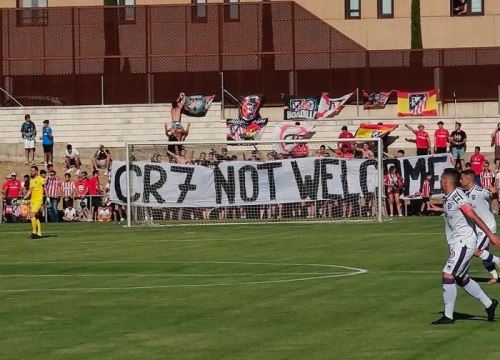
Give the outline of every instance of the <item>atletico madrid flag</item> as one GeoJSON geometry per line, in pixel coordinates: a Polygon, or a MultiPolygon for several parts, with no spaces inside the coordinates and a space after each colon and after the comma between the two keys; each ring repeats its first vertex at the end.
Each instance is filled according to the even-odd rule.
{"type": "Polygon", "coordinates": [[[398,101],[398,116],[437,116],[437,103],[436,99],[438,90],[436,89],[432,89],[425,91],[417,91],[411,92],[397,91],[398,101]]]}
{"type": "Polygon", "coordinates": [[[355,138],[376,138],[381,137],[395,130],[399,126],[396,124],[386,124],[380,125],[364,124],[360,124],[355,134],[355,138]]]}

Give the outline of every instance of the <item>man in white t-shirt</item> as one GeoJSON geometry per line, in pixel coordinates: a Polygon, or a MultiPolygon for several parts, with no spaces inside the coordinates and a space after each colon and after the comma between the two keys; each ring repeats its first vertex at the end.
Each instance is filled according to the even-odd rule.
{"type": "Polygon", "coordinates": [[[69,143],[66,147],[65,156],[66,173],[71,173],[74,166],[77,170],[75,171],[77,176],[80,172],[81,162],[79,153],[76,148],[75,148],[70,144],[69,143]]]}
{"type": "Polygon", "coordinates": [[[433,322],[434,325],[454,324],[454,308],[457,295],[456,283],[473,297],[481,302],[486,310],[488,321],[493,321],[495,317],[495,310],[498,305],[498,301],[487,296],[476,282],[468,276],[470,262],[475,253],[477,236],[476,228],[481,229],[491,242],[498,246],[500,245],[500,237],[496,236],[476,213],[473,208],[465,193],[459,188],[460,176],[457,170],[452,168],[446,168],[441,177],[441,188],[445,195],[443,199],[443,209],[431,204],[434,210],[444,210],[445,218],[445,229],[449,250],[449,258],[443,269],[442,276],[444,308],[444,315],[439,319],[433,322]]]}
{"type": "Polygon", "coordinates": [[[69,206],[64,210],[63,220],[66,222],[72,222],[77,221],[78,218],[77,213],[75,208],[73,208],[71,202],[67,205],[69,206]]]}

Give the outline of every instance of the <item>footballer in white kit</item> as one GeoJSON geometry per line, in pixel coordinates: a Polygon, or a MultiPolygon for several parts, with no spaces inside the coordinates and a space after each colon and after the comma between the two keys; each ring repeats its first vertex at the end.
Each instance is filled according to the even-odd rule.
{"type": "MultiPolygon", "coordinates": [[[[470,202],[475,212],[483,221],[494,234],[497,228],[495,217],[491,210],[491,202],[492,196],[491,192],[475,184],[475,173],[471,170],[466,170],[461,175],[461,183],[470,202]]],[[[477,248],[476,255],[481,258],[484,266],[491,275],[489,283],[493,284],[497,282],[499,276],[496,267],[500,265],[500,259],[489,252],[489,246],[490,242],[487,235],[480,229],[476,227],[477,239],[477,248]]]]}
{"type": "Polygon", "coordinates": [[[445,228],[446,236],[449,247],[449,257],[443,269],[442,277],[444,308],[443,317],[431,323],[435,325],[454,324],[454,307],[457,295],[456,284],[482,303],[487,313],[488,321],[493,321],[495,317],[495,311],[498,304],[497,300],[489,298],[480,287],[478,283],[471,279],[468,275],[469,264],[476,250],[476,227],[481,229],[496,246],[500,245],[500,238],[495,235],[474,211],[465,193],[459,188],[460,176],[456,169],[450,168],[444,170],[441,179],[441,188],[445,194],[442,209],[434,205],[431,207],[437,210],[443,210],[445,215],[445,228]]]}

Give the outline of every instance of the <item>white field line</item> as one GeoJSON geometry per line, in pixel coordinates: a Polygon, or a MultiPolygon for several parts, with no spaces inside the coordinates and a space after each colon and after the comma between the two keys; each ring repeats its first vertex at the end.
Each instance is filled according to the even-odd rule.
{"type": "MultiPolygon", "coordinates": [[[[290,279],[284,279],[257,281],[196,284],[161,285],[153,286],[136,286],[114,287],[97,287],[75,288],[41,288],[19,289],[6,289],[0,290],[0,293],[14,293],[37,292],[65,292],[88,291],[117,291],[140,290],[169,289],[167,288],[191,288],[210,287],[252,285],[280,283],[289,283],[293,282],[315,280],[331,278],[352,276],[362,274],[368,270],[351,267],[327,264],[297,264],[275,263],[239,262],[185,262],[163,261],[159,263],[196,264],[229,264],[252,265],[289,266],[311,266],[351,270],[346,273],[334,273],[309,276],[290,279]]],[[[52,264],[56,263],[61,264],[76,264],[89,263],[93,264],[112,263],[127,263],[126,261],[118,262],[106,262],[18,262],[9,264],[52,264]]],[[[155,261],[142,261],[138,263],[155,263],[155,261]]],[[[299,273],[302,275],[305,273],[299,273]]]]}

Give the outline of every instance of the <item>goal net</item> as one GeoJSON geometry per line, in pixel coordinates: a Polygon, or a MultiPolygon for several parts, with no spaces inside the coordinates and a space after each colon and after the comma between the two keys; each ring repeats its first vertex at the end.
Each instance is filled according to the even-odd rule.
{"type": "Polygon", "coordinates": [[[114,161],[112,169],[111,200],[127,205],[128,225],[155,225],[271,222],[300,221],[334,221],[352,219],[368,219],[381,221],[383,213],[382,184],[382,157],[379,139],[346,139],[331,141],[308,140],[267,142],[263,141],[212,143],[207,142],[157,143],[127,143],[126,148],[126,161],[114,161]]]}

